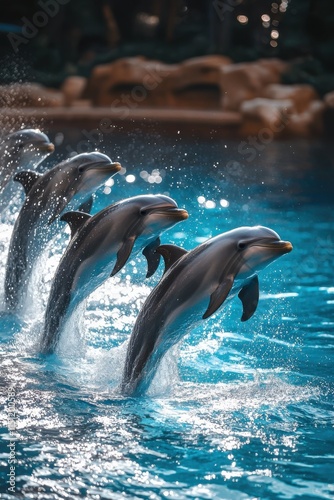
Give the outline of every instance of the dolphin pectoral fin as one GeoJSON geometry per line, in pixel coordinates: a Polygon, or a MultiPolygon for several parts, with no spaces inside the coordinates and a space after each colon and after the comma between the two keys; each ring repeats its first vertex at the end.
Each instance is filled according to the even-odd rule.
{"type": "Polygon", "coordinates": [[[15,175],[13,179],[16,181],[20,182],[24,188],[25,192],[26,196],[27,195],[34,184],[38,181],[41,176],[42,175],[35,172],[27,170],[28,171],[21,171],[16,174],[15,175]]]}
{"type": "Polygon", "coordinates": [[[256,310],[258,304],[259,298],[259,284],[258,277],[259,276],[255,275],[250,282],[245,285],[240,291],[238,295],[242,303],[243,307],[243,313],[241,319],[242,322],[246,321],[251,318],[256,310]]]}
{"type": "Polygon", "coordinates": [[[156,252],[160,254],[163,258],[165,263],[165,267],[164,274],[170,269],[170,267],[182,257],[186,254],[188,253],[188,251],[182,248],[175,245],[162,245],[157,248],[156,252]]]}
{"type": "Polygon", "coordinates": [[[217,310],[223,303],[226,299],[229,293],[232,288],[234,281],[233,276],[227,276],[219,285],[213,293],[211,294],[210,301],[208,308],[202,317],[204,319],[206,319],[216,312],[217,310]]]}
{"type": "Polygon", "coordinates": [[[91,210],[93,204],[94,198],[92,194],[84,203],[82,203],[78,209],[78,211],[83,212],[89,214],[91,210]]]}
{"type": "Polygon", "coordinates": [[[71,231],[71,239],[83,225],[86,221],[90,219],[92,216],[86,213],[78,211],[72,211],[64,214],[59,220],[64,221],[68,223],[70,227],[71,231]]]}
{"type": "Polygon", "coordinates": [[[148,265],[148,269],[147,271],[146,278],[150,277],[155,273],[158,268],[160,261],[160,254],[156,252],[156,250],[160,244],[160,239],[158,236],[158,238],[148,245],[146,246],[142,252],[145,257],[146,257],[148,265]]]}
{"type": "Polygon", "coordinates": [[[120,271],[127,261],[132,251],[134,245],[135,239],[134,237],[130,238],[129,238],[125,241],[120,249],[117,254],[117,260],[115,265],[110,275],[112,277],[118,273],[120,271]]]}

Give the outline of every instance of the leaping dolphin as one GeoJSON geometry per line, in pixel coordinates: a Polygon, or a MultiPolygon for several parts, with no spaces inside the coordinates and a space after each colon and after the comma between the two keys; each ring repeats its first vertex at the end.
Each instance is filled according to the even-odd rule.
{"type": "Polygon", "coordinates": [[[72,239],[59,264],[52,286],[46,310],[43,335],[41,345],[42,352],[51,353],[56,347],[63,327],[80,303],[110,276],[115,276],[122,268],[130,257],[142,250],[148,262],[148,271],[147,276],[152,276],[159,264],[160,255],[154,252],[160,243],[159,235],[163,232],[177,223],[188,218],[188,213],[184,210],[178,208],[174,200],[166,196],[160,195],[141,195],[124,200],[101,211],[93,216],[77,212],[65,213],[61,218],[70,224],[72,232],[72,239]]]}
{"type": "Polygon", "coordinates": [[[248,320],[255,312],[259,298],[258,272],[282,255],[292,251],[291,242],[281,241],[277,233],[267,227],[257,226],[255,227],[243,227],[226,232],[210,239],[189,252],[172,245],[162,245],[156,250],[165,258],[166,272],[159,283],[146,300],[136,320],[129,342],[122,382],[122,393],[129,395],[140,395],[147,390],[156,372],[158,365],[168,349],[180,341],[186,333],[203,319],[208,318],[237,293],[243,305],[242,321],[248,320]]]}
{"type": "Polygon", "coordinates": [[[85,210],[89,211],[91,203],[91,194],[111,176],[118,172],[121,168],[120,163],[113,163],[108,156],[97,152],[80,154],[60,163],[42,175],[32,171],[23,171],[16,174],[14,179],[22,183],[27,196],[15,223],[10,243],[5,278],[5,304],[8,311],[15,311],[26,289],[31,272],[37,259],[44,250],[50,240],[59,230],[58,224],[51,224],[63,211],[69,205],[77,210],[82,203],[85,210]]]}
{"type": "Polygon", "coordinates": [[[50,141],[47,135],[36,129],[22,129],[9,134],[3,141],[0,146],[0,194],[2,192],[15,173],[22,169],[34,169],[49,155],[55,150],[54,146],[50,141]]]}

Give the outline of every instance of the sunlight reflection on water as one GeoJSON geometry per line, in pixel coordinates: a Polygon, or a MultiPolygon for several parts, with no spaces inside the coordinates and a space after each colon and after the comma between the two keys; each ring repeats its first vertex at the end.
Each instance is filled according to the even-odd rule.
{"type": "MultiPolygon", "coordinates": [[[[149,395],[139,399],[123,398],[118,389],[123,369],[127,342],[140,307],[162,273],[162,264],[156,276],[146,281],[144,259],[132,258],[122,273],[105,283],[89,297],[85,313],[80,311],[65,335],[57,354],[49,357],[39,356],[39,338],[48,291],[58,262],[68,239],[68,230],[50,246],[33,277],[26,304],[18,317],[0,313],[0,326],[3,332],[1,351],[1,435],[3,443],[8,443],[7,387],[15,387],[17,411],[17,485],[24,498],[117,498],[233,499],[332,498],[334,490],[329,481],[333,465],[333,313],[332,243],[334,236],[330,210],[318,201],[326,198],[327,181],[321,188],[322,179],[328,180],[322,166],[312,170],[311,159],[317,154],[296,147],[292,162],[288,147],[273,145],[265,150],[257,165],[244,164],[238,156],[238,167],[224,172],[224,162],[237,153],[232,144],[215,146],[177,144],[176,148],[149,141],[135,145],[126,137],[129,149],[116,145],[111,156],[121,158],[127,170],[107,184],[108,192],[101,190],[94,204],[94,211],[121,198],[148,191],[168,193],[190,211],[189,221],[163,235],[162,243],[172,242],[190,249],[213,235],[240,225],[264,224],[277,230],[282,237],[293,242],[295,251],[260,274],[260,305],[250,322],[240,323],[241,307],[237,300],[185,337],[182,343],[169,353],[157,375],[149,395]]],[[[12,214],[9,221],[3,218],[0,228],[0,299],[2,304],[5,259],[12,227],[12,214]]],[[[6,473],[8,452],[3,446],[0,455],[1,472],[6,473]]]]}

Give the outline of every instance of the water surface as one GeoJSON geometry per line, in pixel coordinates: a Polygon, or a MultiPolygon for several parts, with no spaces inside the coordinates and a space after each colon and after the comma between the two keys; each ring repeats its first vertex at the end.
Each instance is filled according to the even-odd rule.
{"type": "MultiPolygon", "coordinates": [[[[57,356],[43,357],[38,354],[39,332],[52,276],[69,236],[64,228],[61,238],[51,247],[36,271],[27,301],[19,317],[0,312],[1,352],[1,401],[0,498],[63,499],[67,498],[122,499],[328,499],[334,498],[333,468],[334,464],[334,283],[333,164],[328,144],[301,141],[267,144],[252,162],[238,152],[239,142],[182,138],[181,134],[172,139],[136,131],[130,135],[109,137],[101,144],[103,152],[120,161],[126,170],[98,194],[94,204],[94,211],[125,197],[148,192],[168,194],[191,213],[189,220],[177,225],[162,236],[162,243],[174,243],[190,249],[214,235],[241,225],[266,225],[294,244],[294,250],[263,271],[260,276],[261,301],[255,314],[247,323],[240,323],[241,304],[237,298],[191,333],[167,356],[148,395],[140,398],[124,398],[118,391],[124,360],[126,343],[141,305],[162,274],[162,264],[154,277],[146,281],[144,259],[131,259],[119,275],[106,283],[90,297],[85,314],[66,330],[57,356]],[[9,490],[10,459],[15,454],[15,493],[9,490]]],[[[4,214],[1,223],[0,300],[2,305],[5,258],[12,227],[12,219],[4,214]]],[[[69,135],[60,149],[60,156],[69,144],[73,150],[79,144],[69,135]]]]}

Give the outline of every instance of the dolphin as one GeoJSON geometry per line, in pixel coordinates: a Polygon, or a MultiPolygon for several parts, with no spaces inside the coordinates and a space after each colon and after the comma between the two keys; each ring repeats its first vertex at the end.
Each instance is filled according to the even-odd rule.
{"type": "Polygon", "coordinates": [[[77,212],[70,212],[63,215],[61,219],[68,222],[72,231],[72,238],[60,262],[53,281],[46,310],[41,348],[42,352],[47,353],[53,352],[57,345],[63,327],[81,302],[85,299],[110,276],[114,276],[123,268],[130,256],[142,251],[148,262],[147,278],[153,274],[159,265],[160,255],[153,251],[160,245],[159,235],[163,232],[177,223],[188,218],[188,213],[184,210],[178,208],[175,200],[163,195],[141,195],[123,200],[102,210],[93,216],[77,212]]]}
{"type": "Polygon", "coordinates": [[[23,129],[14,132],[5,137],[0,146],[0,194],[1,194],[15,173],[23,169],[34,169],[49,155],[55,150],[54,146],[50,141],[47,135],[36,129],[23,129]]]}
{"type": "Polygon", "coordinates": [[[49,242],[59,230],[59,226],[51,223],[61,214],[66,207],[79,208],[89,211],[92,201],[91,194],[111,176],[120,171],[121,167],[120,163],[113,163],[107,155],[97,152],[79,154],[60,163],[42,175],[32,171],[23,171],[16,174],[13,179],[22,184],[27,196],[15,223],[9,247],[5,278],[5,304],[8,311],[15,311],[26,289],[34,264],[49,242]]]}
{"type": "Polygon", "coordinates": [[[282,255],[292,251],[291,242],[281,241],[277,233],[267,227],[257,226],[255,227],[241,227],[227,232],[210,239],[189,252],[173,245],[162,245],[156,251],[164,257],[166,268],[165,274],[146,300],[137,318],[129,341],[121,386],[122,392],[127,395],[139,395],[147,391],[161,360],[170,347],[178,343],[188,331],[213,314],[228,300],[238,294],[243,306],[241,321],[246,321],[255,313],[259,298],[258,272],[282,255]]]}

